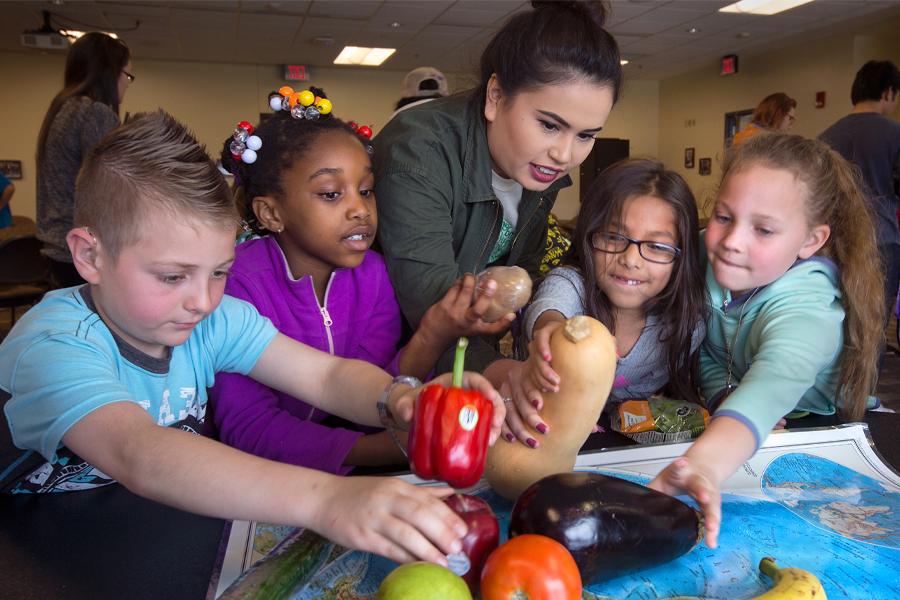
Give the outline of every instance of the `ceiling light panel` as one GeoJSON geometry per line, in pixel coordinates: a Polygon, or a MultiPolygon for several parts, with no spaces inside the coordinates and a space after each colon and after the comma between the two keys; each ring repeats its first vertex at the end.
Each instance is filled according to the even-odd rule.
{"type": "Polygon", "coordinates": [[[740,1],[726,6],[719,9],[719,12],[738,13],[766,15],[773,15],[811,2],[814,0],[740,0],[740,1]]]}
{"type": "Polygon", "coordinates": [[[334,61],[334,64],[349,65],[378,66],[395,53],[396,49],[392,48],[375,48],[351,46],[346,46],[334,61]]]}

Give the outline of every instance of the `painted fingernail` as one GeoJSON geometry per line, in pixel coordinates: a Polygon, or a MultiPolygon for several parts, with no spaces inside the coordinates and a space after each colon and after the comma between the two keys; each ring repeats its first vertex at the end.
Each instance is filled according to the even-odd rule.
{"type": "Polygon", "coordinates": [[[510,442],[514,441],[514,436],[510,433],[506,433],[505,436],[506,440],[510,442]]]}
{"type": "Polygon", "coordinates": [[[537,442],[536,440],[532,438],[528,438],[526,441],[527,445],[532,448],[536,448],[537,446],[537,442]]]}
{"type": "Polygon", "coordinates": [[[538,400],[532,400],[532,404],[535,408],[539,408],[539,404],[538,400]]]}
{"type": "Polygon", "coordinates": [[[547,425],[543,423],[539,423],[536,428],[541,434],[546,434],[548,430],[548,429],[547,425]]]}

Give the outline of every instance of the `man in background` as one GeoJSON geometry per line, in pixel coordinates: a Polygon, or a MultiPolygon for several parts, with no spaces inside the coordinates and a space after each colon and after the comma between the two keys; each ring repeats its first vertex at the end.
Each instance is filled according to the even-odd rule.
{"type": "Polygon", "coordinates": [[[900,228],[898,224],[898,202],[897,183],[900,178],[900,123],[888,117],[896,110],[900,88],[900,72],[895,64],[889,61],[873,61],[863,65],[857,73],[851,89],[852,111],[823,132],[819,137],[852,163],[859,168],[873,212],[878,246],[885,269],[885,300],[888,318],[895,304],[900,286],[900,228]]]}

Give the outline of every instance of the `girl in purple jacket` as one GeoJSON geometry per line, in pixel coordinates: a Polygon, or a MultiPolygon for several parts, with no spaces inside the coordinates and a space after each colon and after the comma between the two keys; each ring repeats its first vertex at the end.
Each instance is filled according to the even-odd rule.
{"type": "MultiPolygon", "coordinates": [[[[475,291],[475,276],[465,275],[427,314],[407,345],[398,351],[402,316],[381,255],[371,250],[377,226],[369,128],[343,122],[331,115],[331,104],[317,87],[300,93],[283,88],[269,98],[276,113],[254,129],[244,121],[225,142],[221,157],[222,167],[234,175],[245,222],[259,237],[238,245],[225,293],[250,302],[284,334],[329,354],[371,362],[392,373],[426,378],[443,349],[459,336],[499,332],[509,324],[506,319],[488,325],[476,317],[490,301],[495,284],[470,307],[475,291]]],[[[347,473],[353,466],[403,463],[405,459],[385,432],[367,434],[322,423],[329,415],[305,403],[237,374],[219,373],[210,394],[213,417],[206,426],[228,445],[263,457],[335,473],[347,473]]]]}

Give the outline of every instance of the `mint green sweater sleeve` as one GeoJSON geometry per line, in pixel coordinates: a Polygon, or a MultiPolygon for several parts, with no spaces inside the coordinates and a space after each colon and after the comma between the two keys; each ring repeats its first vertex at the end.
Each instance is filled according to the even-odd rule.
{"type": "Polygon", "coordinates": [[[725,348],[732,348],[732,380],[737,387],[716,410],[715,417],[728,416],[738,419],[752,431],[759,446],[780,418],[795,409],[821,414],[834,414],[843,336],[844,311],[834,266],[827,260],[815,259],[798,263],[777,281],[759,290],[741,309],[727,309],[727,291],[711,287],[712,315],[705,351],[701,356],[701,374],[704,392],[715,394],[724,387],[724,374],[728,367],[728,353],[725,348]]]}

